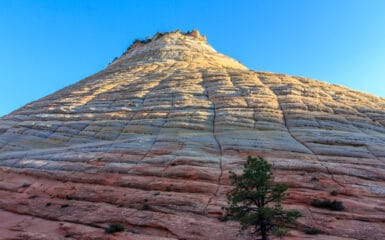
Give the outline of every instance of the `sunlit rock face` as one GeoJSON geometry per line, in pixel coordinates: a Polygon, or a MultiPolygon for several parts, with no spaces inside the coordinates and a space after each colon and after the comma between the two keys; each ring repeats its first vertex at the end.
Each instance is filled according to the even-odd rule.
{"type": "Polygon", "coordinates": [[[146,43],[136,42],[119,58],[102,71],[62,90],[25,106],[0,119],[0,239],[216,239],[220,240],[251,239],[247,234],[238,234],[238,224],[232,221],[222,222],[217,219],[222,213],[221,207],[227,204],[226,193],[229,189],[228,170],[241,171],[247,155],[262,156],[274,164],[276,181],[288,183],[290,195],[285,199],[285,207],[299,209],[303,215],[295,229],[290,232],[288,239],[301,239],[305,237],[317,239],[385,239],[385,99],[306,78],[252,71],[236,61],[215,51],[197,31],[185,35],[178,32],[159,34],[146,43]],[[342,201],[347,210],[338,212],[312,207],[309,202],[316,198],[342,201]],[[110,224],[121,224],[126,231],[107,235],[103,230],[110,224]],[[316,227],[324,233],[314,236],[306,235],[302,230],[307,226],[316,227]],[[329,194],[333,191],[337,192],[336,197],[329,194]]]}

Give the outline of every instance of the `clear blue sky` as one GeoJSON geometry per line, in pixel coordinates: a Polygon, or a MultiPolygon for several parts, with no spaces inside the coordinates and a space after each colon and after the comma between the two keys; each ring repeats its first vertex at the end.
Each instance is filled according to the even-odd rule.
{"type": "Polygon", "coordinates": [[[165,31],[198,29],[207,36],[209,42],[216,50],[235,58],[251,69],[303,76],[338,84],[385,97],[385,1],[381,0],[297,0],[203,1],[193,0],[123,1],[112,0],[98,1],[63,0],[31,1],[0,0],[0,116],[79,80],[104,68],[115,56],[119,56],[135,38],[144,38],[158,31],[165,31]]]}

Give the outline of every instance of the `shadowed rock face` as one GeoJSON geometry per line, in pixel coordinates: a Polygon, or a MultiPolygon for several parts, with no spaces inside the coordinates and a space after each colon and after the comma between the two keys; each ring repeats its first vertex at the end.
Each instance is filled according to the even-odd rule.
{"type": "Polygon", "coordinates": [[[174,32],[158,36],[148,43],[137,43],[104,70],[75,84],[28,105],[0,119],[0,239],[148,239],[249,239],[247,234],[239,235],[237,222],[218,222],[222,206],[226,205],[226,193],[229,189],[228,170],[240,171],[248,155],[262,156],[274,164],[276,181],[288,183],[290,195],[285,201],[285,207],[299,209],[303,215],[296,231],[292,231],[288,239],[300,239],[306,235],[300,230],[307,226],[319,228],[324,233],[312,238],[317,239],[385,239],[385,99],[306,78],[252,71],[231,58],[215,52],[197,31],[187,35],[174,32]],[[338,212],[311,207],[310,202],[315,198],[341,200],[347,210],[338,212]],[[112,235],[105,234],[103,228],[113,223],[124,225],[126,231],[112,235]],[[329,195],[336,190],[337,196],[329,195]]]}

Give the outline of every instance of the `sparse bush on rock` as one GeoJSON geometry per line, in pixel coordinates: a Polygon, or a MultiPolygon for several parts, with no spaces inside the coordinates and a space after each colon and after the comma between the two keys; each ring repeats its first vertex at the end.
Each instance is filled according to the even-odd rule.
{"type": "Polygon", "coordinates": [[[319,228],[311,227],[306,227],[304,230],[305,233],[309,235],[316,235],[322,233],[321,230],[317,229],[319,228]]]}
{"type": "Polygon", "coordinates": [[[317,199],[313,199],[311,203],[312,206],[320,208],[325,208],[330,210],[339,211],[343,211],[345,208],[342,202],[334,200],[332,201],[327,199],[323,200],[317,199]]]}
{"type": "Polygon", "coordinates": [[[112,234],[110,233],[120,232],[124,231],[124,226],[120,224],[111,224],[106,228],[105,229],[105,233],[112,234]]]}
{"type": "Polygon", "coordinates": [[[334,190],[330,192],[330,195],[335,196],[339,195],[337,194],[339,193],[335,190],[334,190]]]}

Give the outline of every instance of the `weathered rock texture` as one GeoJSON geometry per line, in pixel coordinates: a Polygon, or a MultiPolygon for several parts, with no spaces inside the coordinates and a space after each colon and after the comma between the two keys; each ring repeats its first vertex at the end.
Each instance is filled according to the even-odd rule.
{"type": "Polygon", "coordinates": [[[221,222],[216,218],[222,214],[221,207],[226,205],[226,193],[229,189],[228,170],[241,170],[247,155],[262,156],[274,164],[276,181],[289,183],[290,195],[285,202],[286,208],[298,208],[303,213],[296,230],[291,231],[289,238],[338,239],[385,239],[385,99],[305,78],[249,70],[237,61],[218,53],[207,44],[204,37],[195,31],[189,35],[175,32],[164,35],[159,34],[147,43],[136,42],[129,50],[102,71],[60,91],[32,103],[0,119],[0,239],[222,239],[249,239],[248,234],[238,235],[238,225],[234,222],[221,222]],[[311,207],[310,202],[315,198],[341,200],[347,210],[338,212],[311,207]],[[112,235],[105,234],[103,228],[112,223],[123,224],[126,231],[112,235]],[[322,235],[310,236],[303,233],[305,226],[313,226],[323,231],[322,235]],[[338,191],[338,196],[331,196],[330,191],[338,191]]]}

